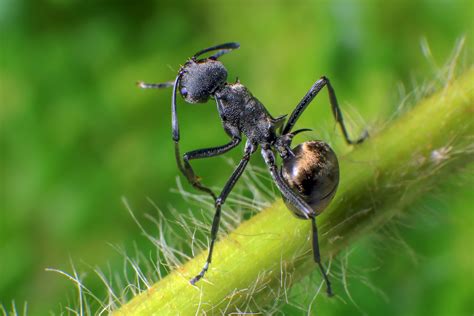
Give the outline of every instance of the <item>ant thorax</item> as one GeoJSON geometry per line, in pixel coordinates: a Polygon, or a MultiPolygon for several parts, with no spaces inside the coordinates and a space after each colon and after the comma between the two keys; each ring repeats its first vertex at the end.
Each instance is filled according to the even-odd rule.
{"type": "Polygon", "coordinates": [[[273,143],[276,138],[275,127],[275,121],[261,102],[251,94],[247,88],[239,82],[235,83],[228,83],[221,89],[215,92],[215,98],[217,103],[218,111],[225,129],[228,128],[233,128],[244,134],[253,144],[273,143]]]}

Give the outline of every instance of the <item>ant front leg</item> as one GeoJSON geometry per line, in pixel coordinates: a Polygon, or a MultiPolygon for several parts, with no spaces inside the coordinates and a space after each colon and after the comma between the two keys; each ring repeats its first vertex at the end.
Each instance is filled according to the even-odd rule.
{"type": "Polygon", "coordinates": [[[208,255],[206,262],[200,273],[190,280],[190,283],[193,285],[197,282],[204,276],[207,271],[212,260],[212,256],[215,243],[220,222],[221,214],[221,207],[224,203],[227,197],[242,174],[250,159],[250,157],[255,151],[257,147],[249,141],[247,141],[245,149],[245,153],[239,164],[236,168],[231,176],[228,180],[219,196],[216,200],[215,205],[215,213],[211,229],[211,237],[208,255]]]}
{"type": "Polygon", "coordinates": [[[232,142],[226,145],[220,147],[198,150],[185,154],[184,159],[184,167],[181,160],[179,146],[180,137],[176,102],[177,90],[182,74],[181,69],[175,80],[162,83],[153,83],[137,82],[138,86],[143,89],[152,89],[173,88],[172,97],[172,136],[175,143],[175,154],[178,167],[192,185],[197,189],[210,194],[215,201],[217,196],[211,190],[200,183],[199,179],[195,174],[188,160],[215,156],[224,153],[238,145],[240,143],[240,139],[236,139],[234,138],[232,142]]]}
{"type": "Polygon", "coordinates": [[[293,205],[300,213],[301,217],[308,219],[311,219],[312,225],[312,245],[314,261],[316,262],[319,267],[326,284],[326,288],[328,296],[333,296],[331,284],[321,261],[318,236],[316,221],[316,214],[312,208],[304,201],[302,197],[295,193],[287,184],[281,175],[276,165],[275,156],[269,145],[262,145],[262,155],[268,167],[272,177],[280,191],[287,201],[293,205]]]}
{"type": "Polygon", "coordinates": [[[239,145],[241,141],[241,137],[233,137],[232,141],[225,145],[217,147],[202,149],[195,150],[184,154],[182,163],[180,153],[179,147],[179,143],[175,141],[175,155],[178,167],[183,174],[188,180],[191,185],[197,189],[207,193],[211,195],[216,202],[216,196],[213,191],[200,183],[199,178],[195,173],[189,161],[195,159],[208,158],[220,155],[225,153],[239,145]]]}
{"type": "Polygon", "coordinates": [[[358,144],[363,142],[368,136],[367,130],[359,139],[354,141],[350,139],[346,128],[343,120],[343,116],[338,103],[335,92],[327,77],[323,76],[317,81],[314,84],[300,102],[292,113],[287,123],[282,132],[282,135],[289,133],[303,112],[316,96],[323,87],[327,86],[331,107],[335,121],[339,124],[345,139],[348,144],[358,144]]]}
{"type": "MultiPolygon", "coordinates": [[[[179,73],[175,80],[173,84],[172,101],[172,137],[175,143],[175,156],[177,164],[179,169],[186,177],[191,184],[197,189],[207,193],[212,196],[215,201],[216,197],[212,190],[206,187],[201,184],[198,178],[195,174],[188,161],[185,158],[185,166],[183,167],[181,160],[179,146],[180,135],[179,128],[178,118],[177,113],[177,90],[180,83],[181,78],[184,70],[180,69],[179,73]]],[[[208,155],[207,157],[212,157],[212,155],[208,155]]]]}

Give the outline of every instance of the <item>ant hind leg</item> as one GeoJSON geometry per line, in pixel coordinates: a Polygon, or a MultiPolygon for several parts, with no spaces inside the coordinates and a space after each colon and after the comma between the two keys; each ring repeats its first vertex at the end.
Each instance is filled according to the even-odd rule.
{"type": "Polygon", "coordinates": [[[356,140],[350,140],[343,118],[343,116],[338,103],[335,92],[327,77],[323,76],[317,81],[313,85],[293,111],[284,128],[282,132],[282,135],[289,133],[294,126],[301,115],[307,107],[321,90],[325,86],[327,86],[329,97],[331,107],[334,118],[339,125],[344,136],[346,143],[351,144],[358,144],[363,142],[368,136],[367,130],[361,137],[356,140]]]}
{"type": "Polygon", "coordinates": [[[326,284],[326,288],[328,296],[332,296],[333,294],[331,284],[324,268],[321,262],[319,244],[317,227],[315,218],[316,214],[312,208],[297,194],[289,187],[281,175],[276,164],[274,154],[268,145],[262,147],[262,155],[268,167],[272,177],[281,193],[287,201],[291,203],[294,207],[298,209],[302,216],[303,216],[307,219],[311,219],[312,223],[312,244],[314,260],[318,265],[323,276],[323,278],[326,284]]]}

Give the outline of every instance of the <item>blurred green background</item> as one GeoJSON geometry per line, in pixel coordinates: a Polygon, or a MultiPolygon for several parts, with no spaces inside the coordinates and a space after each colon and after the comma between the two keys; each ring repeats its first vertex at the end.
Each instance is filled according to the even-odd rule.
{"type": "MultiPolygon", "coordinates": [[[[136,246],[146,253],[153,247],[143,238],[121,201],[122,195],[128,199],[137,217],[153,210],[148,197],[164,211],[190,208],[181,196],[169,191],[175,187],[178,171],[175,165],[170,123],[170,91],[142,91],[134,85],[139,80],[158,82],[173,79],[180,64],[198,50],[221,42],[238,41],[242,48],[222,58],[229,72],[229,82],[238,77],[267,107],[274,116],[289,113],[313,83],[323,74],[331,79],[343,109],[354,121],[354,134],[366,125],[371,129],[379,129],[406,97],[413,101],[418,96],[410,92],[437,78],[461,37],[465,36],[466,44],[459,62],[460,69],[472,63],[474,7],[471,1],[249,1],[101,1],[50,0],[36,1],[2,0],[0,4],[0,42],[1,56],[0,81],[1,164],[0,243],[0,303],[9,308],[13,299],[20,308],[27,301],[30,316],[57,313],[76,296],[73,283],[56,274],[44,271],[48,266],[71,272],[70,259],[82,271],[92,273],[90,267],[120,267],[122,258],[110,245],[136,246]]],[[[350,267],[386,294],[386,298],[373,292],[363,279],[353,278],[349,285],[354,301],[323,300],[316,310],[325,315],[369,314],[374,315],[472,315],[474,311],[474,261],[472,253],[474,218],[473,173],[459,179],[446,179],[441,193],[421,201],[408,227],[398,227],[401,237],[418,259],[414,261],[405,248],[391,244],[396,251],[388,251],[373,237],[362,240],[351,254],[350,267]]],[[[221,127],[214,104],[189,105],[179,102],[183,151],[226,143],[228,139],[221,127]]],[[[302,116],[299,126],[315,128],[315,132],[331,138],[338,153],[347,150],[332,120],[326,96],[324,92],[302,116]]],[[[232,169],[224,158],[194,162],[194,166],[207,184],[221,188],[232,169]]],[[[281,309],[287,315],[300,314],[298,297],[281,309]]],[[[101,295],[99,281],[92,279],[87,285],[101,295]]],[[[241,148],[225,156],[238,160],[241,148]]],[[[255,157],[251,164],[262,165],[260,157],[255,157]]]]}

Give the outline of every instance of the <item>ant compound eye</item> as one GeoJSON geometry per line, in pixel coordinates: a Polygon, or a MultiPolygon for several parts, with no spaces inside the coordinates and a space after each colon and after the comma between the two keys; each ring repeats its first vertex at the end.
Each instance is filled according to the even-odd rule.
{"type": "Polygon", "coordinates": [[[183,97],[186,97],[188,93],[187,89],[184,87],[182,88],[181,88],[180,92],[183,97]]]}

